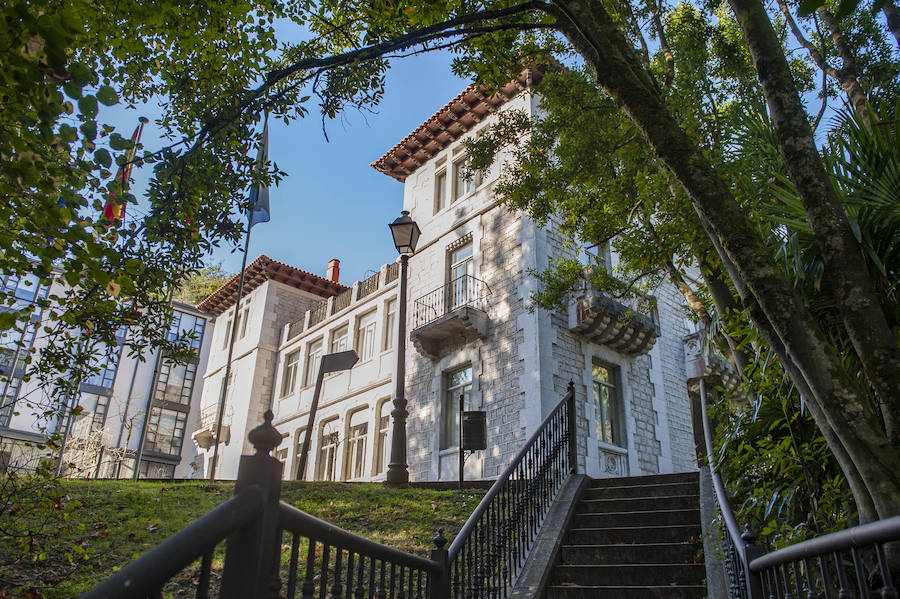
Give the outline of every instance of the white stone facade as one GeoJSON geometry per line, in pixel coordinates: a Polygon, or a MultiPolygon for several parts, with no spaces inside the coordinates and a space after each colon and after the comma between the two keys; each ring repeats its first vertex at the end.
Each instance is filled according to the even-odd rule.
{"type": "MultiPolygon", "coordinates": [[[[618,350],[576,330],[574,315],[529,308],[529,296],[538,283],[528,270],[545,268],[552,258],[575,255],[575,247],[560,237],[552,223],[543,229],[526,216],[500,207],[492,191],[506,157],[502,156],[482,179],[465,182],[455,172],[465,159],[463,142],[491,123],[489,115],[404,173],[404,207],[422,230],[417,249],[410,259],[407,308],[406,397],[408,401],[407,458],[411,481],[455,480],[458,476],[458,442],[447,423],[456,417],[456,392],[466,395],[466,408],[486,411],[488,447],[466,459],[466,479],[488,479],[498,476],[555,404],[563,397],[569,380],[575,383],[580,467],[590,476],[618,476],[695,470],[682,338],[687,332],[683,302],[674,286],[665,284],[655,291],[658,314],[653,314],[652,348],[618,350]],[[598,387],[596,373],[610,378],[598,387]],[[454,283],[460,275],[467,283],[454,283]]],[[[394,390],[395,340],[396,317],[386,316],[397,294],[396,263],[353,287],[346,306],[333,297],[317,312],[314,305],[292,325],[283,317],[281,336],[261,368],[259,356],[243,363],[248,351],[235,351],[235,389],[250,390],[251,375],[260,387],[252,393],[271,394],[276,426],[286,437],[277,454],[285,461],[287,477],[298,477],[297,466],[311,404],[315,370],[320,352],[361,348],[367,336],[360,324],[372,317],[378,348],[352,369],[326,378],[312,430],[306,479],[382,480],[391,438],[387,419],[394,390]],[[268,382],[272,366],[274,361],[274,389],[268,382]]],[[[500,105],[499,110],[537,111],[537,99],[527,89],[500,105]]],[[[221,371],[221,344],[216,344],[206,383],[221,371]]],[[[222,476],[234,475],[238,455],[235,451],[222,462],[222,476]]]]}

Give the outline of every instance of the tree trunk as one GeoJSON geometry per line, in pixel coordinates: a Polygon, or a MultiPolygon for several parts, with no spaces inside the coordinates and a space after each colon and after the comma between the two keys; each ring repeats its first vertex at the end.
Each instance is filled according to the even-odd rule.
{"type": "Polygon", "coordinates": [[[869,381],[882,402],[886,403],[888,435],[895,447],[900,447],[900,433],[896,425],[900,420],[900,402],[896,396],[900,383],[900,348],[889,325],[859,245],[850,227],[846,213],[825,169],[815,145],[813,134],[780,43],[761,0],[728,0],[743,31],[764,92],[780,149],[791,180],[795,185],[823,258],[826,276],[844,325],[869,381]]]}
{"type": "Polygon", "coordinates": [[[724,259],[730,259],[750,293],[745,300],[756,302],[784,346],[786,355],[794,356],[801,384],[807,383],[813,395],[808,400],[816,405],[821,428],[830,425],[848,452],[873,500],[878,514],[883,517],[900,513],[900,455],[890,447],[878,421],[866,406],[843,367],[837,351],[829,343],[818,323],[777,266],[756,228],[739,206],[725,182],[719,177],[698,147],[680,128],[656,92],[650,75],[643,70],[634,52],[600,3],[583,0],[557,2],[559,28],[594,70],[598,81],[638,127],[661,159],[685,187],[710,237],[720,241],[724,259]]]}

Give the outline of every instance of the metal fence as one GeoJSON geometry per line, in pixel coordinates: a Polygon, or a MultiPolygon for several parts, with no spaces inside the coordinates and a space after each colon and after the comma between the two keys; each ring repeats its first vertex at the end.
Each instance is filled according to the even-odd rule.
{"type": "Polygon", "coordinates": [[[337,313],[350,305],[351,302],[352,290],[348,290],[334,297],[332,312],[332,315],[337,313]]]}
{"type": "Polygon", "coordinates": [[[470,275],[462,275],[447,284],[420,297],[414,303],[413,325],[414,329],[425,325],[457,309],[464,307],[471,307],[485,311],[487,307],[487,299],[491,294],[491,290],[485,282],[470,275]]]}
{"type": "Polygon", "coordinates": [[[855,598],[865,599],[872,595],[887,599],[897,599],[898,595],[884,545],[900,540],[900,515],[807,540],[766,554],[756,543],[757,537],[747,528],[742,533],[729,503],[726,489],[716,469],[712,443],[712,427],[707,411],[706,382],[701,376],[699,381],[699,413],[707,458],[709,462],[717,507],[723,521],[722,534],[725,573],[729,597],[733,599],[814,599],[819,597],[844,599],[855,598]]]}
{"type": "Polygon", "coordinates": [[[428,559],[381,545],[341,529],[279,501],[283,464],[269,454],[283,439],[272,425],[273,413],[267,410],[264,423],[250,432],[249,439],[257,453],[242,456],[233,497],[94,587],[82,599],[129,599],[160,598],[167,583],[193,564],[199,561],[195,597],[203,599],[214,595],[212,564],[217,546],[226,541],[224,564],[218,596],[222,599],[257,599],[334,597],[410,599],[493,598],[503,596],[521,570],[545,514],[575,463],[574,391],[571,382],[568,392],[489,491],[449,547],[440,529],[428,559]]]}
{"type": "Polygon", "coordinates": [[[375,273],[359,283],[358,288],[358,298],[362,298],[372,293],[378,289],[379,283],[380,273],[375,273]]]}

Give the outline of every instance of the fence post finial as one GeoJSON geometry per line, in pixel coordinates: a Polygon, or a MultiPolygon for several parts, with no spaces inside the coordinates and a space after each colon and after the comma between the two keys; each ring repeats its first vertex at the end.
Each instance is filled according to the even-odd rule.
{"type": "Polygon", "coordinates": [[[250,431],[247,437],[256,450],[256,455],[268,455],[282,442],[282,435],[274,427],[272,423],[274,416],[272,410],[267,410],[264,415],[264,422],[250,431]]]}
{"type": "Polygon", "coordinates": [[[430,586],[431,590],[430,599],[450,599],[451,580],[450,565],[448,551],[445,547],[448,541],[444,535],[444,528],[439,528],[437,533],[432,540],[435,546],[431,551],[430,556],[431,560],[437,563],[440,569],[439,573],[434,575],[434,578],[430,586]]]}

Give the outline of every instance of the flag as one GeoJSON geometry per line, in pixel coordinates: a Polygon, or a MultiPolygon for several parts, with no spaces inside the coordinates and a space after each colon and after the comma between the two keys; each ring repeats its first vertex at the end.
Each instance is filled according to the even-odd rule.
{"type": "MultiPolygon", "coordinates": [[[[268,187],[256,186],[251,190],[250,197],[249,228],[258,223],[269,222],[270,218],[269,191],[268,187]]],[[[264,168],[268,158],[268,133],[267,114],[263,132],[263,138],[258,152],[257,161],[257,169],[261,170],[264,168]]]]}
{"type": "MultiPolygon", "coordinates": [[[[140,117],[140,123],[135,129],[131,138],[131,147],[126,151],[125,158],[125,164],[119,167],[115,180],[120,185],[123,192],[127,189],[133,167],[133,162],[144,125],[147,121],[145,117],[140,117]]],[[[125,214],[125,204],[116,204],[112,201],[115,199],[115,194],[111,192],[110,197],[104,207],[103,214],[111,225],[115,219],[123,219],[125,214]]]]}

